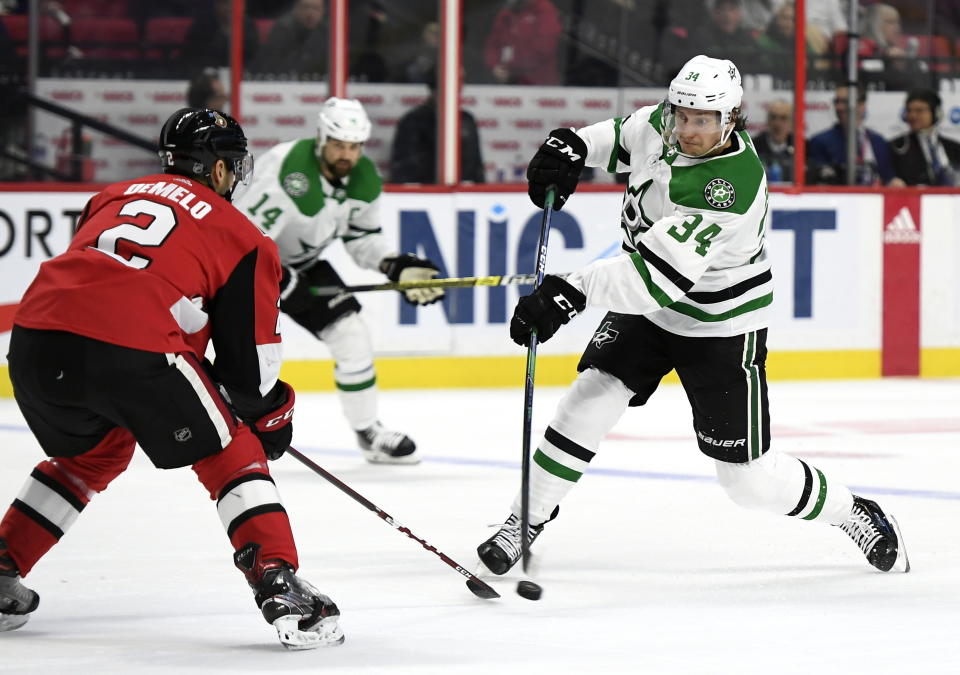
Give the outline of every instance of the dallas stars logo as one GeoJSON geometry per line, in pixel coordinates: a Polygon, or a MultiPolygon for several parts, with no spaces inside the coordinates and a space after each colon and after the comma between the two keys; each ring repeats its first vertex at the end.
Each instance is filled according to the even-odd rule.
{"type": "Polygon", "coordinates": [[[605,321],[593,336],[591,340],[598,349],[603,347],[606,344],[614,342],[619,335],[619,331],[611,329],[611,321],[605,321]]]}
{"type": "Polygon", "coordinates": [[[284,190],[292,197],[300,197],[306,194],[309,190],[309,181],[306,175],[301,172],[294,172],[289,174],[284,178],[283,183],[284,190]]]}
{"type": "Polygon", "coordinates": [[[736,76],[736,68],[731,65],[728,69],[728,73],[732,81],[735,80],[736,76]]]}
{"type": "Polygon", "coordinates": [[[715,178],[708,183],[704,191],[704,196],[707,202],[713,207],[719,209],[724,209],[729,207],[734,204],[736,197],[735,191],[731,183],[724,179],[720,178],[715,178]]]}

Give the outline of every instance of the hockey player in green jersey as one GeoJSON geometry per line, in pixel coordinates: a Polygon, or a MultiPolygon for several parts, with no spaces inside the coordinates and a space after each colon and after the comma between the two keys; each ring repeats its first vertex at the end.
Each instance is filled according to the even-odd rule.
{"type": "MultiPolygon", "coordinates": [[[[564,278],[548,275],[533,294],[520,298],[511,322],[511,339],[526,346],[534,329],[542,342],[588,305],[609,310],[578,363],[579,375],[562,400],[531,461],[529,544],[559,512],[559,503],[586,470],[600,443],[628,407],[644,405],[667,373],[676,370],[692,407],[694,430],[701,452],[714,460],[719,482],[732,500],[743,506],[838,526],[861,548],[870,564],[882,571],[910,569],[898,524],[874,502],[855,495],[804,461],[771,449],[765,363],[768,308],[772,301],[772,275],[763,239],[769,223],[765,174],[740,117],[742,90],[739,71],[732,62],[700,55],[687,62],[670,85],[665,102],[640,109],[625,118],[610,119],[578,130],[555,129],[531,161],[527,173],[531,200],[543,208],[547,189],[554,185],[558,210],[575,189],[581,168],[588,165],[630,175],[622,205],[623,255],[594,262],[564,278]]],[[[505,574],[521,557],[520,495],[502,528],[477,548],[481,561],[495,574],[505,574]]]]}
{"type": "MultiPolygon", "coordinates": [[[[323,298],[310,294],[312,286],[344,286],[331,264],[319,256],[328,245],[339,238],[354,261],[361,267],[378,270],[393,281],[426,280],[439,273],[433,262],[408,254],[398,254],[383,237],[378,219],[382,181],[372,161],[361,153],[372,126],[359,100],[330,98],[320,108],[318,136],[279,144],[257,160],[254,182],[236,202],[237,207],[277,243],[283,267],[280,309],[327,345],[335,362],[335,382],[345,417],[356,433],[361,450],[368,462],[406,464],[419,462],[414,442],[406,434],[386,428],[379,422],[373,351],[368,330],[359,315],[360,305],[352,293],[323,298]]],[[[423,306],[440,300],[442,289],[417,289],[404,292],[406,301],[423,306]]]]}

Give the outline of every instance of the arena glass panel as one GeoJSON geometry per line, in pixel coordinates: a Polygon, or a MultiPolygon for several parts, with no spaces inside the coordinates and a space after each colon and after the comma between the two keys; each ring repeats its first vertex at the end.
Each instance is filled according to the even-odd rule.
{"type": "MultiPolygon", "coordinates": [[[[935,175],[919,177],[910,154],[918,149],[916,139],[904,141],[913,129],[907,115],[909,97],[922,101],[931,114],[923,126],[927,134],[932,128],[940,138],[960,137],[960,129],[950,113],[956,102],[952,93],[955,88],[957,41],[960,14],[953,16],[950,9],[929,1],[888,0],[884,3],[860,3],[853,26],[848,8],[835,7],[825,12],[823,3],[807,3],[806,17],[807,74],[804,113],[806,144],[805,183],[818,186],[900,186],[905,183],[944,186],[956,185],[955,169],[944,150],[935,175]],[[852,184],[847,171],[846,130],[851,34],[856,28],[857,40],[855,107],[859,121],[852,184]]],[[[929,149],[922,152],[929,159],[929,149]]]]}
{"type": "MultiPolygon", "coordinates": [[[[406,184],[437,184],[439,131],[436,93],[438,88],[437,78],[441,37],[439,0],[383,0],[368,2],[353,0],[349,8],[349,47],[348,96],[361,100],[372,122],[371,135],[363,150],[376,164],[386,182],[406,184]]],[[[461,177],[461,182],[476,182],[473,176],[461,177]]]]}

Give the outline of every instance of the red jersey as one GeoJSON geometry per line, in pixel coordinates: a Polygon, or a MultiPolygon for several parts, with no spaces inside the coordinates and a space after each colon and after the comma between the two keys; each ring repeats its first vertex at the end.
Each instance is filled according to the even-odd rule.
{"type": "Polygon", "coordinates": [[[27,328],[65,331],[121,346],[161,353],[192,351],[202,359],[211,338],[216,352],[216,375],[222,384],[248,401],[267,395],[276,382],[281,361],[278,309],[281,268],[276,245],[233,206],[207,186],[180,175],[158,174],[111,185],[89,200],[68,251],[42,264],[35,280],[26,291],[13,322],[27,328]]]}

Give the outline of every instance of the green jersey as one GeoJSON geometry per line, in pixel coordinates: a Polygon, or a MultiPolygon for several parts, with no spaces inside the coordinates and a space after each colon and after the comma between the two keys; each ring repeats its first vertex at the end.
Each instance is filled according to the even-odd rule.
{"type": "Polygon", "coordinates": [[[309,138],[279,144],[256,160],[253,183],[236,201],[235,206],[277,243],[282,263],[299,267],[310,265],[333,240],[342,239],[349,254],[362,267],[376,270],[383,257],[396,254],[382,236],[379,218],[379,207],[382,190],[382,180],[370,159],[363,155],[349,174],[341,180],[330,181],[322,173],[315,153],[317,140],[309,138]]]}
{"type": "Polygon", "coordinates": [[[766,326],[772,297],[772,275],[763,240],[768,220],[766,179],[762,165],[746,132],[732,132],[732,147],[720,155],[707,158],[686,158],[661,140],[661,106],[647,106],[624,118],[610,119],[576,131],[589,148],[585,165],[605,168],[608,172],[629,173],[629,182],[623,196],[621,219],[624,255],[594,262],[571,275],[567,280],[586,294],[588,305],[628,314],[642,314],[666,331],[696,337],[719,337],[743,334],[766,326]]]}

